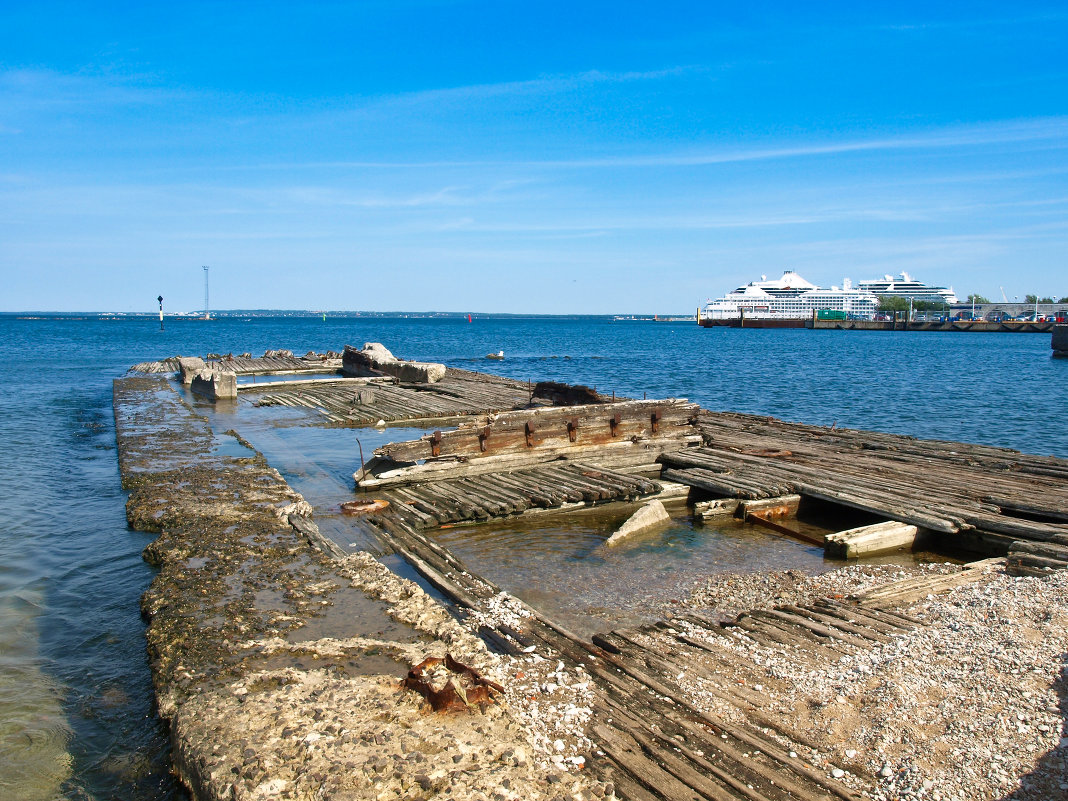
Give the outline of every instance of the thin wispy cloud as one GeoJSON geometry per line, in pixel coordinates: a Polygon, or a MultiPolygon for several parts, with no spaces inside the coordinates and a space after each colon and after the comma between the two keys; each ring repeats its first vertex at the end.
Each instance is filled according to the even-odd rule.
{"type": "Polygon", "coordinates": [[[9,113],[14,110],[57,111],[83,108],[97,110],[102,106],[156,105],[194,98],[196,93],[153,85],[147,75],[103,75],[68,73],[45,69],[18,68],[0,71],[0,113],[9,113]]]}
{"type": "Polygon", "coordinates": [[[597,85],[658,81],[709,72],[708,67],[697,65],[679,65],[655,70],[614,72],[594,69],[573,74],[544,75],[532,79],[429,89],[370,98],[370,101],[358,102],[360,106],[428,105],[439,107],[443,105],[472,102],[505,97],[525,97],[557,94],[574,91],[597,85]]]}
{"type": "Polygon", "coordinates": [[[857,139],[806,143],[773,147],[725,148],[631,155],[618,155],[595,158],[559,159],[418,160],[408,161],[346,160],[266,163],[230,166],[231,170],[332,169],[418,169],[441,168],[516,167],[563,169],[690,167],[758,161],[797,159],[881,151],[938,150],[996,145],[1040,143],[1047,148],[1068,149],[1068,116],[1002,121],[934,129],[925,132],[857,139]]]}
{"type": "Polygon", "coordinates": [[[874,26],[876,29],[903,32],[984,29],[994,29],[1001,30],[1014,27],[1028,27],[1038,24],[1062,23],[1068,20],[1068,14],[1060,11],[1048,11],[1040,14],[1024,14],[984,18],[928,20],[913,22],[892,23],[874,26]]]}

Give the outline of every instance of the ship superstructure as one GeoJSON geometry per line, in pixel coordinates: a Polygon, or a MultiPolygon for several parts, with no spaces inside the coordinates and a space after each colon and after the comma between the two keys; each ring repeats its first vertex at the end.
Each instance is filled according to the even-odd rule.
{"type": "Polygon", "coordinates": [[[959,303],[958,299],[951,287],[930,286],[916,280],[906,272],[902,272],[899,278],[895,278],[890,275],[884,275],[883,279],[863,280],[858,282],[859,288],[878,296],[894,296],[910,298],[914,301],[924,301],[949,304],[959,303]]]}
{"type": "Polygon", "coordinates": [[[748,319],[810,319],[814,313],[827,310],[841,312],[855,319],[869,319],[874,316],[879,302],[875,294],[863,289],[854,288],[848,278],[844,280],[842,287],[833,286],[826,290],[809,282],[792,270],[787,270],[780,279],[769,280],[763,275],[760,280],[741,286],[719,299],[709,300],[704,309],[705,319],[735,319],[743,316],[748,319]]]}

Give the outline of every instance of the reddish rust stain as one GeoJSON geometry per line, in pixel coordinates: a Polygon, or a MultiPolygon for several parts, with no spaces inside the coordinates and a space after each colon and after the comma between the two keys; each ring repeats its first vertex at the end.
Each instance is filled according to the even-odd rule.
{"type": "Polygon", "coordinates": [[[504,687],[484,677],[472,668],[456,660],[448,652],[444,658],[430,657],[412,667],[403,682],[403,686],[419,693],[425,698],[435,712],[450,713],[468,712],[476,706],[483,712],[487,705],[494,702],[496,695],[503,694],[504,687]],[[440,689],[434,689],[426,675],[429,670],[443,664],[452,675],[440,689]]]}
{"type": "Polygon", "coordinates": [[[381,511],[389,507],[389,502],[380,498],[375,500],[359,500],[342,503],[340,507],[343,514],[351,516],[362,515],[381,511]]]}

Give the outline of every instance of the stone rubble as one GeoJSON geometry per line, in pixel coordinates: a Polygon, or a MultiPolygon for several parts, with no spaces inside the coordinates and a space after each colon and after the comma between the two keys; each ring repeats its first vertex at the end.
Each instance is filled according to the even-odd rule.
{"type": "MultiPolygon", "coordinates": [[[[991,566],[979,582],[925,598],[900,610],[923,621],[915,630],[868,649],[845,646],[845,655],[822,649],[769,648],[741,635],[709,640],[727,650],[737,666],[732,673],[717,662],[722,684],[758,690],[761,711],[786,723],[815,748],[805,755],[814,766],[840,765],[832,775],[873,800],[928,799],[939,801],[1010,798],[1014,801],[1045,801],[1068,797],[1068,571],[1040,578],[1012,577],[991,566]]],[[[864,588],[913,576],[955,572],[960,568],[947,564],[914,567],[852,566],[810,577],[796,571],[714,577],[693,592],[690,605],[726,617],[747,609],[808,602],[820,597],[846,597],[864,588]]],[[[709,691],[707,681],[684,677],[683,687],[695,705],[738,720],[740,711],[709,691]]]]}

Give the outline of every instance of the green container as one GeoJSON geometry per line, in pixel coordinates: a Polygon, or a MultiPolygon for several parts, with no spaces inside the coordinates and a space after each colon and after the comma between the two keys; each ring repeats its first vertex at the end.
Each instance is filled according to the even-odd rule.
{"type": "Polygon", "coordinates": [[[837,320],[847,320],[847,315],[845,311],[839,310],[824,309],[822,310],[818,310],[817,315],[818,320],[832,321],[837,320]]]}

